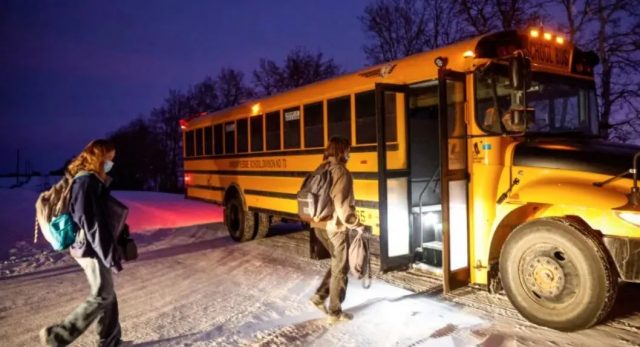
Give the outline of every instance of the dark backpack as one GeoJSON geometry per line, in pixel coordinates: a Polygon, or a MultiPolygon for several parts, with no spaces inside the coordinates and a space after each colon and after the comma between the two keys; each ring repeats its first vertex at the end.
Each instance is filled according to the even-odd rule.
{"type": "Polygon", "coordinates": [[[301,220],[307,222],[318,222],[330,219],[333,214],[334,210],[333,202],[330,196],[330,192],[332,187],[332,180],[329,163],[323,163],[313,172],[306,176],[300,189],[297,194],[298,214],[301,220]]]}

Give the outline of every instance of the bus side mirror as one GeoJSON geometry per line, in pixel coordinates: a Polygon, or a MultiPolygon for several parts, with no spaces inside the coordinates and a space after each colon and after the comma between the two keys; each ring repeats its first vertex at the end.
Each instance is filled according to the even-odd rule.
{"type": "Polygon", "coordinates": [[[521,55],[517,55],[511,59],[509,69],[510,67],[510,79],[511,87],[515,90],[522,90],[530,88],[530,69],[531,67],[529,59],[521,55]]]}

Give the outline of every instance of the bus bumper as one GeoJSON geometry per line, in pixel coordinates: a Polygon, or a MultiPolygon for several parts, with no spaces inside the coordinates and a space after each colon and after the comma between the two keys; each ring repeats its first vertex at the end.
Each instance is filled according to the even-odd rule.
{"type": "Polygon", "coordinates": [[[603,240],[605,245],[609,251],[615,263],[622,280],[629,282],[635,282],[640,283],[640,238],[603,237],[603,240]]]}

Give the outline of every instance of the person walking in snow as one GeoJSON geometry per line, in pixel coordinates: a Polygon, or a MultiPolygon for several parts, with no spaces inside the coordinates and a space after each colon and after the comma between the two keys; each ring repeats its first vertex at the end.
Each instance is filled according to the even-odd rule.
{"type": "Polygon", "coordinates": [[[122,345],[117,299],[111,272],[117,273],[122,270],[120,255],[116,243],[118,233],[124,225],[125,214],[116,212],[109,201],[110,195],[108,187],[110,180],[106,173],[112,168],[115,155],[115,146],[106,140],[94,140],[71,162],[67,169],[74,180],[72,184],[69,206],[74,221],[78,227],[75,243],[70,247],[71,254],[83,269],[88,280],[90,288],[90,296],[61,322],[42,329],[40,333],[41,342],[48,346],[65,346],[70,344],[82,334],[93,321],[97,319],[98,346],[110,347],[122,345]]]}
{"type": "Polygon", "coordinates": [[[330,324],[352,319],[352,314],[342,311],[341,305],[345,298],[348,279],[347,276],[349,269],[348,257],[349,229],[357,229],[362,232],[364,228],[355,210],[355,201],[353,189],[353,180],[351,174],[345,166],[349,158],[350,146],[349,140],[339,137],[332,137],[325,150],[322,165],[328,166],[331,174],[332,182],[330,194],[334,209],[332,216],[328,221],[311,223],[319,240],[329,252],[331,256],[331,264],[315,294],[310,299],[313,304],[328,315],[327,320],[330,324]],[[329,306],[324,305],[328,297],[329,306]]]}

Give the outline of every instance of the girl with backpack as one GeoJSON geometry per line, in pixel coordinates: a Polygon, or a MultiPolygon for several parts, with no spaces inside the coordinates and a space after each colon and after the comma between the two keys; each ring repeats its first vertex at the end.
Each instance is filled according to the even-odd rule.
{"type": "Polygon", "coordinates": [[[356,229],[360,232],[364,231],[364,226],[360,221],[355,208],[355,200],[353,190],[353,179],[346,166],[349,157],[350,147],[349,140],[339,137],[332,137],[324,152],[323,165],[327,167],[331,175],[331,187],[329,193],[333,206],[333,212],[328,220],[321,222],[315,222],[311,223],[319,240],[331,255],[331,264],[315,294],[311,298],[311,303],[327,314],[327,321],[331,324],[352,319],[352,314],[342,311],[341,304],[345,300],[347,284],[347,275],[349,271],[348,255],[349,229],[356,229]],[[329,307],[324,305],[328,297],[329,307]]]}
{"type": "Polygon", "coordinates": [[[71,247],[71,254],[83,269],[90,285],[90,296],[61,322],[41,329],[40,338],[43,345],[52,346],[65,346],[70,344],[82,334],[93,321],[97,319],[98,346],[110,347],[122,345],[117,299],[111,272],[117,273],[122,270],[120,255],[116,245],[117,235],[124,223],[125,213],[110,213],[110,195],[108,187],[110,179],[106,173],[112,168],[115,155],[115,147],[109,141],[99,139],[91,142],[84,149],[70,164],[67,169],[73,180],[69,204],[69,209],[78,228],[75,242],[71,247]]]}

